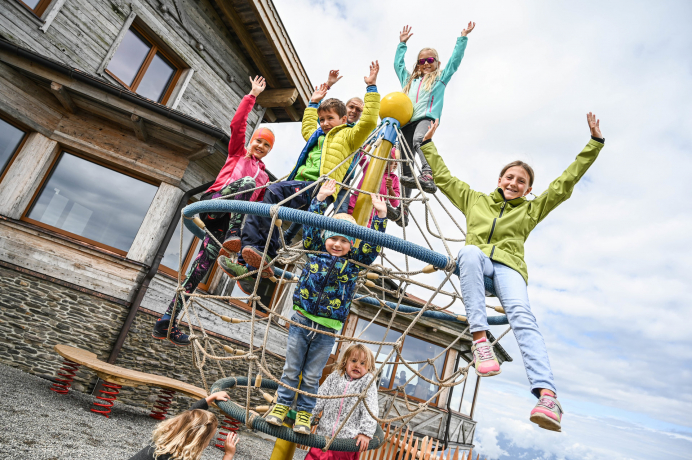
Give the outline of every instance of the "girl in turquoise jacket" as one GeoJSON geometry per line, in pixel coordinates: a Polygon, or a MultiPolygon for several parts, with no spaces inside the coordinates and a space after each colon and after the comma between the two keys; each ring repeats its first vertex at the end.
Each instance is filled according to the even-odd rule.
{"type": "Polygon", "coordinates": [[[528,272],[524,258],[524,244],[532,230],[552,211],[570,197],[577,183],[596,160],[605,143],[596,116],[589,112],[587,119],[591,133],[591,139],[569,167],[539,196],[529,201],[525,198],[531,192],[534,179],[533,169],[521,160],[510,163],[501,170],[496,189],[490,194],[472,190],[467,183],[453,176],[430,140],[437,126],[434,122],[424,137],[422,148],[435,173],[435,182],[449,199],[467,218],[466,246],[459,252],[457,263],[461,292],[473,341],[474,368],[479,377],[498,375],[501,370],[492,345],[487,338],[488,323],[486,311],[484,276],[492,278],[495,291],[506,313],[521,353],[532,393],[539,399],[530,416],[530,420],[543,428],[555,431],[561,431],[562,408],[556,398],[556,389],[545,343],[530,306],[527,288],[528,272]]]}
{"type": "MultiPolygon", "coordinates": [[[[407,70],[405,60],[408,39],[413,35],[409,26],[405,26],[400,35],[400,40],[395,57],[395,70],[402,86],[403,92],[407,94],[413,103],[413,115],[409,123],[401,129],[408,146],[418,155],[422,165],[422,173],[418,179],[423,190],[429,193],[435,193],[437,189],[433,180],[432,171],[420,149],[420,145],[429,125],[425,120],[435,121],[440,119],[443,106],[445,88],[458,68],[463,57],[468,40],[467,35],[475,28],[475,23],[469,22],[468,27],[461,32],[461,36],[457,38],[456,45],[446,66],[442,69],[437,51],[432,48],[424,48],[419,52],[412,73],[407,70]]],[[[411,190],[416,188],[416,182],[413,176],[414,172],[408,163],[403,163],[401,182],[404,187],[405,196],[410,198],[411,190]]]]}

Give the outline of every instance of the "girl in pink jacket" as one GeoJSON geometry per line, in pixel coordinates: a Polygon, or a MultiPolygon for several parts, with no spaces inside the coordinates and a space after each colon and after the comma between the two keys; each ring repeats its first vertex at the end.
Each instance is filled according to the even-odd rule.
{"type": "MultiPolygon", "coordinates": [[[[231,129],[227,160],[218,175],[213,185],[202,195],[201,200],[208,200],[223,197],[229,197],[236,200],[262,201],[265,188],[259,188],[269,183],[269,178],[262,160],[271,150],[275,140],[273,132],[267,128],[261,128],[254,132],[247,149],[245,147],[247,121],[258,95],[267,87],[263,77],[251,78],[252,88],[249,94],[244,97],[238,107],[230,125],[231,129]]],[[[200,217],[208,229],[218,241],[223,241],[223,249],[236,252],[240,251],[240,231],[243,215],[238,213],[202,213],[200,217]]],[[[224,257],[219,257],[221,249],[208,235],[202,242],[200,250],[190,268],[183,284],[186,293],[192,293],[208,273],[212,265],[219,258],[219,264],[224,270],[224,263],[231,263],[224,257]]],[[[176,345],[183,346],[189,345],[189,338],[174,325],[168,335],[169,322],[175,320],[183,305],[181,296],[176,294],[163,317],[156,322],[152,336],[157,339],[168,339],[176,345]]]]}

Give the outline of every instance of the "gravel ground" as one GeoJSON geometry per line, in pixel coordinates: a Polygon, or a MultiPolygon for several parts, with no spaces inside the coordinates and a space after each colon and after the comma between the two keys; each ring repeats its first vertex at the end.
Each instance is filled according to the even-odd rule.
{"type": "MultiPolygon", "coordinates": [[[[0,455],[0,459],[25,460],[101,459],[106,460],[126,460],[149,443],[151,434],[157,421],[149,417],[144,409],[118,403],[114,406],[109,419],[89,411],[93,397],[76,391],[71,391],[66,395],[59,395],[49,390],[51,382],[8,366],[0,365],[0,455]]],[[[274,444],[249,431],[241,432],[241,437],[234,460],[269,459],[274,444]]],[[[221,460],[222,451],[210,446],[201,457],[205,460],[221,460]]],[[[303,460],[306,452],[298,450],[293,460],[303,460]]]]}

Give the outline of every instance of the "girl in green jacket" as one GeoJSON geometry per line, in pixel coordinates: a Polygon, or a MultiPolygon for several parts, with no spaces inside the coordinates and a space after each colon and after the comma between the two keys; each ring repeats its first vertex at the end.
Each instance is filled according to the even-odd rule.
{"type": "Polygon", "coordinates": [[[532,393],[539,399],[530,416],[531,421],[546,429],[561,431],[562,408],[556,398],[556,390],[545,344],[530,308],[527,290],[528,274],[524,258],[524,244],[530,233],[553,209],[569,198],[576,184],[596,159],[604,144],[598,119],[590,112],[587,117],[591,133],[591,140],[561,176],[553,181],[544,193],[529,202],[525,197],[531,192],[534,179],[533,168],[521,161],[515,161],[505,166],[500,172],[497,187],[492,193],[486,194],[472,190],[466,183],[451,175],[431,140],[438,124],[434,121],[425,135],[421,147],[434,173],[435,183],[460,211],[466,216],[467,226],[466,246],[460,251],[457,260],[461,290],[473,340],[473,351],[477,376],[485,377],[499,374],[501,370],[493,348],[487,338],[486,332],[489,328],[486,315],[484,277],[492,277],[496,293],[505,311],[516,338],[524,362],[532,393]]]}
{"type": "MultiPolygon", "coordinates": [[[[413,35],[410,26],[405,26],[400,34],[400,42],[397,48],[395,58],[395,70],[402,86],[402,91],[410,97],[414,108],[412,117],[408,124],[402,128],[402,133],[408,145],[421,161],[422,173],[418,178],[423,190],[429,193],[435,193],[437,189],[433,180],[432,171],[420,149],[420,145],[428,127],[426,120],[433,121],[440,119],[443,106],[444,94],[447,85],[461,63],[468,40],[467,36],[475,28],[475,23],[469,22],[467,28],[462,31],[456,42],[452,55],[443,69],[439,60],[439,55],[435,49],[427,47],[419,51],[412,72],[407,71],[405,60],[408,39],[413,35]]],[[[403,162],[401,182],[405,187],[404,192],[406,197],[410,196],[411,190],[416,188],[414,168],[403,162]]]]}

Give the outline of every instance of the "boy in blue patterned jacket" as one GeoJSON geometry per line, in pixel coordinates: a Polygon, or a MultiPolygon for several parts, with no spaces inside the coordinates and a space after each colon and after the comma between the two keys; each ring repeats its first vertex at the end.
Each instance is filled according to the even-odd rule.
{"type": "MultiPolygon", "coordinates": [[[[308,254],[308,260],[301,275],[293,297],[294,303],[292,321],[323,332],[334,333],[340,331],[349,313],[351,302],[355,292],[360,266],[350,262],[349,259],[365,265],[373,264],[380,252],[382,247],[375,247],[364,241],[356,248],[354,238],[326,230],[322,239],[319,229],[305,225],[304,230],[303,248],[320,254],[308,254]]],[[[286,353],[286,361],[281,379],[282,383],[294,388],[298,387],[301,372],[300,389],[311,394],[317,394],[320,378],[335,342],[335,337],[322,334],[292,325],[289,330],[286,353]]],[[[297,403],[297,413],[294,431],[303,434],[310,434],[310,419],[316,403],[316,398],[298,394],[297,403]]],[[[280,427],[295,397],[295,392],[281,385],[278,389],[277,403],[265,420],[280,427]]],[[[330,180],[323,184],[309,208],[309,212],[323,215],[328,206],[327,198],[336,192],[336,181],[330,180]]],[[[380,196],[372,196],[372,203],[377,212],[372,221],[370,228],[385,233],[387,208],[385,201],[380,196]]],[[[353,220],[349,214],[337,214],[334,218],[353,220]]]]}

